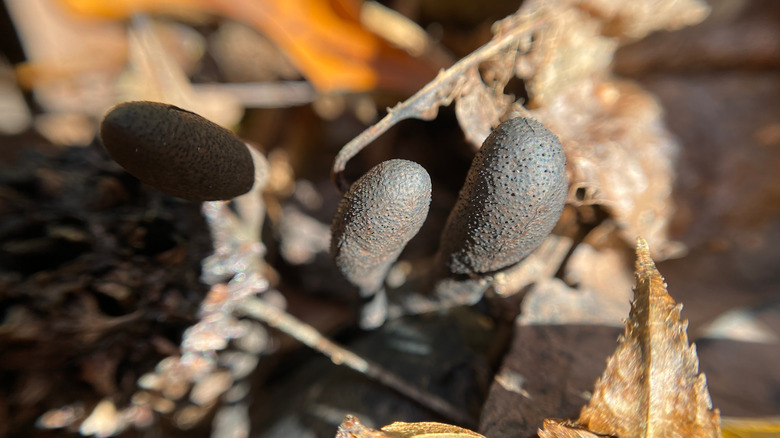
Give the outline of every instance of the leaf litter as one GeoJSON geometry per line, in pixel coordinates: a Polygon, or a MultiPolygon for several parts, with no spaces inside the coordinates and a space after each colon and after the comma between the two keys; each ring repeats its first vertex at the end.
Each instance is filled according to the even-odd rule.
{"type": "MultiPolygon", "coordinates": [[[[689,344],[686,331],[688,322],[680,319],[681,305],[677,304],[668,293],[664,280],[651,257],[647,243],[641,238],[637,242],[634,297],[623,335],[619,338],[617,350],[607,359],[606,369],[595,385],[592,396],[575,421],[546,419],[539,431],[539,438],[564,438],[605,436],[624,437],[721,437],[720,414],[712,406],[704,375],[699,372],[695,346],[689,344]]],[[[436,423],[394,424],[375,431],[363,426],[353,417],[348,417],[340,427],[337,438],[418,437],[462,437],[483,436],[454,426],[447,426],[436,423]]]]}
{"type": "MultiPolygon", "coordinates": [[[[443,71],[422,96],[413,104],[396,108],[397,117],[391,123],[368,128],[373,138],[403,118],[416,117],[427,119],[434,117],[438,106],[455,102],[456,114],[468,140],[475,145],[503,118],[516,113],[530,114],[542,121],[561,137],[569,157],[571,190],[569,202],[580,213],[594,206],[604,209],[615,227],[610,231],[628,242],[639,234],[645,235],[660,258],[675,255],[681,248],[667,237],[668,220],[671,213],[670,189],[676,146],[660,120],[660,108],[653,98],[632,82],[612,79],[609,63],[614,52],[620,44],[642,37],[654,29],[679,27],[701,19],[706,9],[701,2],[651,2],[634,7],[603,1],[577,3],[562,1],[548,3],[526,2],[520,12],[496,25],[496,38],[484,47],[492,49],[481,52],[460,68],[443,71]],[[504,92],[507,85],[515,77],[523,80],[528,96],[525,108],[504,92]]],[[[548,427],[567,427],[565,423],[547,422],[548,427]]],[[[592,248],[604,253],[604,247],[597,240],[592,248]]],[[[451,429],[444,428],[442,433],[461,433],[451,429]]],[[[410,427],[414,433],[426,431],[410,427]]]]}

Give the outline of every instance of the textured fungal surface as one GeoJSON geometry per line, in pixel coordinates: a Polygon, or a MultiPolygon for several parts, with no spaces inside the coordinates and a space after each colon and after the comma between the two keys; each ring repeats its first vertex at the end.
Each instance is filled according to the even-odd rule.
{"type": "Polygon", "coordinates": [[[387,272],[408,242],[420,229],[427,215],[431,199],[431,181],[427,172],[419,164],[405,160],[396,159],[380,163],[353,184],[341,200],[332,224],[331,252],[339,269],[348,280],[359,288],[364,296],[370,295],[380,289],[387,272]]]}
{"type": "Polygon", "coordinates": [[[133,175],[145,183],[165,193],[189,200],[202,201],[231,199],[252,189],[255,177],[254,164],[246,145],[232,133],[224,128],[196,114],[171,105],[155,102],[139,101],[119,104],[110,110],[102,121],[100,134],[102,142],[112,158],[133,175]]]}
{"type": "Polygon", "coordinates": [[[442,235],[440,257],[453,274],[481,274],[495,271],[517,263],[535,250],[556,224],[564,206],[567,192],[566,161],[559,140],[539,122],[526,118],[515,118],[503,122],[487,138],[473,160],[466,179],[455,206],[449,216],[442,235]]]}

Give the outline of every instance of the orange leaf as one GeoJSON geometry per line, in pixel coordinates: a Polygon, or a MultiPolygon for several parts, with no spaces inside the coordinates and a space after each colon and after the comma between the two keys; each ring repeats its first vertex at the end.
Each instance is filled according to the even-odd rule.
{"type": "Polygon", "coordinates": [[[420,59],[412,57],[362,27],[358,19],[360,4],[357,0],[264,0],[212,0],[228,17],[248,23],[268,36],[283,49],[308,79],[321,91],[363,91],[378,88],[389,88],[410,92],[416,91],[435,75],[435,69],[420,59]]]}
{"type": "Polygon", "coordinates": [[[124,18],[138,12],[155,13],[211,13],[246,23],[263,33],[280,46],[312,84],[322,92],[341,91],[364,91],[379,88],[392,89],[405,92],[414,92],[434,77],[436,69],[421,58],[414,58],[363,27],[359,20],[360,2],[356,0],[122,0],[115,2],[104,2],[97,0],[59,0],[72,10],[87,16],[106,18],[124,18]]]}

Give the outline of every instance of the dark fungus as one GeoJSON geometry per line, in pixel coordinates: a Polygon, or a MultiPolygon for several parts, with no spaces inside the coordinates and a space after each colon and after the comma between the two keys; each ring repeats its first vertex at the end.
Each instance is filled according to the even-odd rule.
{"type": "Polygon", "coordinates": [[[348,280],[360,289],[361,295],[368,296],[379,290],[390,267],[408,242],[420,229],[427,215],[431,199],[431,180],[424,168],[415,162],[397,159],[381,163],[373,168],[353,184],[341,200],[332,224],[331,252],[339,269],[348,280]]]}
{"type": "Polygon", "coordinates": [[[519,262],[537,248],[557,223],[563,210],[567,193],[566,161],[559,139],[538,122],[528,118],[514,118],[501,123],[487,138],[473,160],[465,182],[457,201],[447,220],[441,239],[439,257],[453,274],[482,274],[496,271],[519,262]]]}
{"type": "Polygon", "coordinates": [[[110,110],[102,121],[100,135],[103,144],[112,158],[130,173],[145,183],[165,193],[193,201],[225,200],[244,194],[252,188],[255,180],[255,165],[246,144],[228,130],[196,114],[171,105],[155,102],[137,101],[119,104],[110,110]]]}

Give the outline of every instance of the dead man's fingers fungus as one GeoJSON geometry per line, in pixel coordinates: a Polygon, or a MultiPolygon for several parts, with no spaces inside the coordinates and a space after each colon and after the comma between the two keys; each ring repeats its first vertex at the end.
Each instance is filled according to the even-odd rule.
{"type": "Polygon", "coordinates": [[[412,237],[417,234],[427,216],[431,198],[431,180],[424,168],[415,162],[397,159],[381,163],[370,170],[352,185],[342,199],[332,223],[331,252],[338,268],[351,283],[359,288],[362,296],[369,296],[379,290],[389,269],[412,237]]]}
{"type": "Polygon", "coordinates": [[[264,165],[253,160],[264,160],[260,155],[250,153],[246,144],[228,130],[196,114],[168,104],[144,101],[122,103],[115,106],[106,114],[101,124],[100,135],[103,144],[111,157],[131,174],[147,184],[165,193],[185,199],[196,201],[227,200],[248,192],[252,188],[256,178],[256,164],[264,165]]]}
{"type": "Polygon", "coordinates": [[[474,158],[456,203],[448,218],[441,238],[439,258],[454,274],[482,274],[494,272],[519,262],[536,249],[555,226],[563,210],[567,193],[566,159],[558,138],[538,122],[529,118],[514,118],[501,123],[487,138],[474,158]]]}

